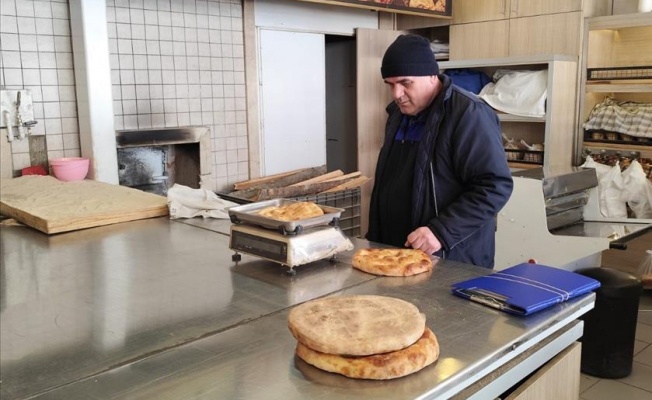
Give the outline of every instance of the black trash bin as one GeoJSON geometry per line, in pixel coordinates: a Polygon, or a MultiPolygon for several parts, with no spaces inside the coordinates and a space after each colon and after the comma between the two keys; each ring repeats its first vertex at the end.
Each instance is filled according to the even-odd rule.
{"type": "Polygon", "coordinates": [[[595,308],[590,311],[580,318],[584,320],[584,332],[580,342],[582,342],[581,371],[586,374],[603,378],[622,378],[631,374],[633,363],[633,355],[639,302],[642,291],[642,282],[636,277],[625,272],[612,269],[599,267],[579,270],[575,272],[596,279],[601,283],[601,287],[596,290],[596,297],[595,308]]]}

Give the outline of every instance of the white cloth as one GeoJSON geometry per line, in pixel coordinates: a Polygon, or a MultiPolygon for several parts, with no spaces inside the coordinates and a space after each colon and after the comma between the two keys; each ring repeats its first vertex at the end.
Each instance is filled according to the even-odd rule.
{"type": "Polygon", "coordinates": [[[219,198],[215,193],[205,189],[193,189],[184,185],[175,184],[168,192],[167,196],[170,219],[185,218],[191,218],[199,216],[206,218],[229,219],[228,208],[239,204],[219,198]]]}
{"type": "Polygon", "coordinates": [[[541,117],[545,116],[545,106],[547,91],[547,86],[548,74],[547,70],[535,71],[520,71],[498,70],[494,75],[495,83],[490,83],[484,86],[478,96],[483,99],[492,107],[497,110],[514,115],[530,117],[541,117]]]}

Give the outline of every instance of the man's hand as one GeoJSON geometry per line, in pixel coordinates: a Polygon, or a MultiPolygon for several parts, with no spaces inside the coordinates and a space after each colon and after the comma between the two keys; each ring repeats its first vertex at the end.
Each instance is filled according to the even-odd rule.
{"type": "Polygon", "coordinates": [[[406,247],[411,247],[415,249],[419,249],[423,251],[428,254],[432,254],[441,249],[442,245],[432,232],[428,227],[419,227],[408,235],[407,240],[405,244],[406,247]]]}

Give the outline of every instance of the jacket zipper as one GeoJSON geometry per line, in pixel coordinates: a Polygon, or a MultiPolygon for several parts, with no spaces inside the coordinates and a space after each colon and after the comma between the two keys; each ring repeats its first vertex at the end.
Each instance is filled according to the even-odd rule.
{"type": "MultiPolygon", "coordinates": [[[[435,210],[435,216],[438,217],[438,207],[436,193],[436,187],[434,177],[434,170],[432,161],[431,160],[429,164],[430,168],[430,178],[432,191],[434,200],[435,210]]],[[[442,259],[446,259],[446,251],[442,249],[442,259]]]]}

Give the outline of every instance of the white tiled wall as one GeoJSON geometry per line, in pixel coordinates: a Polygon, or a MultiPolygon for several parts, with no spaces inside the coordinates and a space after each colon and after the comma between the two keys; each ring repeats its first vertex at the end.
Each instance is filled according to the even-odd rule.
{"type": "MultiPolygon", "coordinates": [[[[49,158],[69,156],[79,156],[80,148],[70,31],[68,4],[66,0],[0,0],[0,48],[1,60],[0,87],[8,89],[30,89],[33,96],[34,116],[38,123],[31,131],[31,135],[46,135],[46,140],[49,158]]],[[[14,140],[11,144],[14,171],[30,165],[28,140],[14,140]]],[[[3,128],[1,140],[6,140],[6,133],[3,128]]]]}
{"type": "MultiPolygon", "coordinates": [[[[230,184],[248,178],[248,163],[242,10],[241,0],[106,0],[116,129],[140,129],[197,125],[210,126],[212,139],[212,173],[215,190],[226,189],[230,184]]],[[[33,92],[35,119],[39,122],[32,130],[33,135],[46,134],[49,157],[78,156],[80,151],[68,4],[67,0],[0,0],[0,22],[2,66],[0,86],[9,89],[28,88],[33,92]]],[[[29,165],[28,140],[12,142],[13,168],[17,170],[29,165]]]]}
{"type": "Polygon", "coordinates": [[[248,163],[242,10],[241,0],[208,1],[204,0],[107,0],[108,31],[116,129],[141,129],[198,125],[210,126],[212,138],[212,174],[217,190],[226,189],[228,185],[248,178],[248,163]]]}

